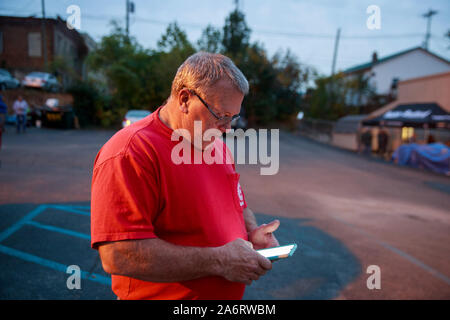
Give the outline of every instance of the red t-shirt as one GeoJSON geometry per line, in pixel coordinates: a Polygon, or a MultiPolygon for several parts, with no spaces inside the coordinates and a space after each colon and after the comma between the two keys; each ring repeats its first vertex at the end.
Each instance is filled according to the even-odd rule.
{"type": "MultiPolygon", "coordinates": [[[[179,246],[214,247],[221,246],[238,238],[248,240],[242,211],[246,206],[245,199],[239,184],[239,174],[235,172],[234,164],[174,164],[171,158],[172,149],[180,142],[171,140],[172,130],[158,118],[160,108],[151,115],[119,131],[101,148],[95,160],[93,172],[91,202],[91,244],[94,249],[100,242],[130,239],[141,239],[158,238],[179,246]]],[[[128,277],[112,275],[112,289],[120,299],[241,299],[246,285],[229,281],[222,277],[206,277],[193,280],[173,283],[158,283],[143,281],[128,277]]],[[[221,152],[228,157],[226,145],[217,139],[214,152],[221,152]]]]}

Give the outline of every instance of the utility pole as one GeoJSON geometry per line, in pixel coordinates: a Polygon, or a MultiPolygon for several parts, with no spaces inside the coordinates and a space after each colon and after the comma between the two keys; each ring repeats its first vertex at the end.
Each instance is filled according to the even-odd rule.
{"type": "Polygon", "coordinates": [[[47,48],[46,37],[45,14],[45,0],[41,0],[42,14],[42,24],[41,22],[42,28],[42,37],[43,49],[42,47],[44,62],[44,67],[47,72],[48,63],[47,58],[47,48]]]}
{"type": "Polygon", "coordinates": [[[341,29],[339,27],[337,30],[335,41],[334,51],[333,56],[332,67],[330,80],[328,90],[327,101],[327,105],[328,109],[331,109],[332,103],[334,99],[334,79],[333,77],[335,73],[335,69],[337,56],[340,34],[341,29]]]}
{"type": "Polygon", "coordinates": [[[334,51],[332,65],[331,75],[332,77],[335,73],[335,68],[337,56],[338,47],[339,43],[340,33],[341,29],[339,27],[337,30],[335,41],[334,51]]]}
{"type": "Polygon", "coordinates": [[[133,13],[135,12],[135,8],[134,3],[128,0],[126,0],[126,35],[128,39],[129,33],[129,13],[133,13]]]}
{"type": "Polygon", "coordinates": [[[128,39],[129,33],[129,0],[126,0],[126,35],[128,39]]]}
{"type": "Polygon", "coordinates": [[[431,9],[428,9],[430,10],[426,13],[422,15],[425,18],[427,18],[427,30],[424,43],[423,46],[425,50],[428,50],[429,38],[430,40],[431,32],[431,22],[432,16],[438,13],[439,12],[431,9]]]}

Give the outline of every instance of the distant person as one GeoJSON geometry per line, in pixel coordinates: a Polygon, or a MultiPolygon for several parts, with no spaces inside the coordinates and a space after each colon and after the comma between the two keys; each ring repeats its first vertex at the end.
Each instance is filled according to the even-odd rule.
{"type": "Polygon", "coordinates": [[[414,131],[413,133],[408,139],[408,143],[412,144],[416,143],[417,139],[416,134],[414,131]]]}
{"type": "Polygon", "coordinates": [[[358,129],[355,136],[356,142],[357,153],[360,154],[361,154],[362,150],[362,143],[361,139],[362,131],[359,127],[358,129]]]}
{"type": "Polygon", "coordinates": [[[0,94],[0,149],[1,151],[2,143],[2,135],[5,131],[5,126],[7,110],[7,106],[3,100],[3,98],[0,94]]]}
{"type": "Polygon", "coordinates": [[[26,130],[26,116],[29,108],[27,103],[23,98],[22,96],[18,96],[18,99],[14,102],[13,107],[16,117],[17,133],[20,133],[22,130],[24,134],[26,130]]]}
{"type": "Polygon", "coordinates": [[[5,130],[6,117],[8,109],[6,104],[3,100],[3,98],[0,94],[0,134],[6,131],[5,130]]]}
{"type": "Polygon", "coordinates": [[[372,134],[370,129],[365,128],[361,136],[361,143],[363,147],[363,154],[366,155],[371,155],[372,149],[372,134]]]}
{"type": "Polygon", "coordinates": [[[387,150],[387,148],[389,137],[387,131],[383,128],[381,128],[377,135],[378,141],[378,154],[383,157],[384,157],[385,154],[387,150]]]}

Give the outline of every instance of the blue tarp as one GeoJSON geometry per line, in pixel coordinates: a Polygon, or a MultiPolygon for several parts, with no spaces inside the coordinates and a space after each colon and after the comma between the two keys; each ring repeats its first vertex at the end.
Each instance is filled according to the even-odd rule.
{"type": "Polygon", "coordinates": [[[400,165],[404,165],[431,170],[431,171],[443,174],[450,175],[450,148],[441,143],[434,143],[426,145],[421,145],[412,143],[408,144],[402,145],[396,149],[392,156],[393,160],[397,162],[400,165]]]}

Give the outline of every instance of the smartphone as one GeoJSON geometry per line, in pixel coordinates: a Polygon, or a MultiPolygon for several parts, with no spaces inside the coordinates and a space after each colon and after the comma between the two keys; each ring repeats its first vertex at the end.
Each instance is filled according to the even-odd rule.
{"type": "Polygon", "coordinates": [[[290,245],[285,245],[271,248],[256,250],[259,253],[268,259],[272,261],[279,260],[277,259],[287,258],[293,255],[297,247],[297,244],[288,244],[290,245]]]}

